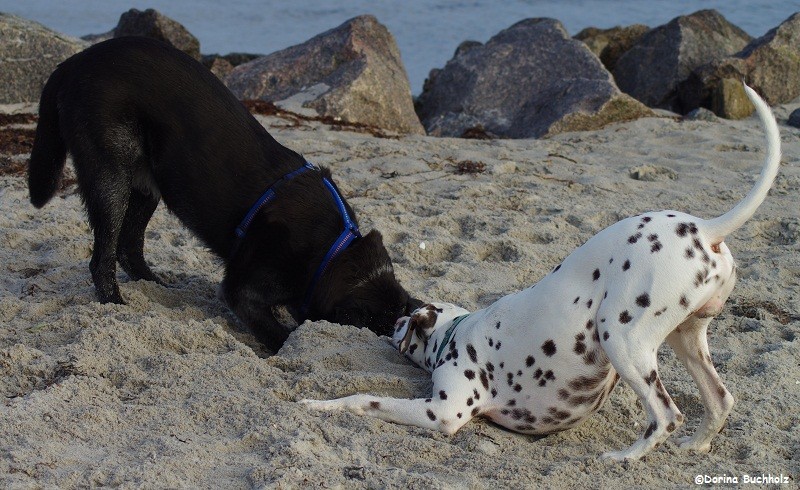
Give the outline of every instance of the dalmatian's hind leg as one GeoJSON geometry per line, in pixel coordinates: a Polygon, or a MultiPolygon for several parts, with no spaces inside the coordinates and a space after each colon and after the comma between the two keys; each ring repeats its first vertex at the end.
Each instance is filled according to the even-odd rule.
{"type": "Polygon", "coordinates": [[[671,433],[683,423],[684,418],[665,389],[658,375],[656,351],[661,342],[630,342],[631,338],[648,338],[642,336],[642,332],[647,331],[643,325],[634,322],[627,311],[619,315],[623,322],[611,321],[601,324],[600,332],[601,343],[611,363],[625,382],[635,391],[647,413],[647,420],[644,432],[634,444],[627,449],[603,454],[602,459],[623,460],[637,460],[668,438],[671,433]]]}
{"type": "Polygon", "coordinates": [[[707,340],[707,328],[712,318],[700,318],[693,315],[676,328],[666,339],[668,343],[686,367],[698,387],[705,411],[701,424],[692,436],[682,438],[678,441],[681,448],[707,453],[710,449],[710,441],[721,429],[734,404],[733,397],[723,384],[711,361],[707,340]]]}

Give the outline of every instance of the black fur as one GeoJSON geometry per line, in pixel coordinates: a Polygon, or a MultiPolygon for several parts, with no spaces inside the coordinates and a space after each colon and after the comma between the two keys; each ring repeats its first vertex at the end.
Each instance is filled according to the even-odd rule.
{"type": "MultiPolygon", "coordinates": [[[[81,193],[94,233],[94,248],[90,268],[100,302],[123,303],[116,280],[117,261],[131,279],[157,280],[143,258],[144,230],[161,198],[173,213],[227,264],[223,292],[232,310],[274,347],[282,344],[290,330],[273,315],[275,307],[285,304],[299,323],[298,311],[315,270],[344,226],[332,197],[321,180],[331,175],[328,170],[306,172],[278,188],[276,199],[257,214],[234,255],[235,229],[252,205],[273,182],[304,164],[305,158],[275,141],[220,81],[198,62],[169,45],[141,37],[116,38],[93,46],[61,63],[44,86],[40,103],[40,115],[29,170],[30,198],[35,207],[43,207],[54,195],[67,153],[72,154],[81,193]]],[[[357,240],[333,262],[315,290],[307,317],[369,327],[379,333],[390,334],[396,318],[419,306],[397,282],[379,232],[374,231],[357,240]]]]}

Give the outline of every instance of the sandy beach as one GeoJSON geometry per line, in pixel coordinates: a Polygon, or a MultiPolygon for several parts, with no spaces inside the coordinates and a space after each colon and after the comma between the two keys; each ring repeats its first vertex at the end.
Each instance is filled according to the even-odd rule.
{"type": "MultiPolygon", "coordinates": [[[[695,383],[666,345],[659,351],[660,377],[688,421],[669,441],[638,462],[619,464],[599,460],[600,453],[629,446],[641,431],[644,415],[632,390],[620,383],[608,403],[578,428],[541,438],[518,435],[476,418],[453,436],[345,413],[312,413],[295,401],[304,398],[333,398],[361,392],[396,397],[428,396],[430,378],[372,332],[323,322],[305,322],[277,354],[264,350],[216,296],[223,265],[161,205],[148,228],[144,256],[170,287],[118,277],[127,306],[98,304],[88,267],[93,239],[73,183],[40,211],[30,205],[24,176],[0,175],[0,486],[10,488],[105,486],[160,488],[568,488],[693,487],[696,477],[786,476],[795,488],[800,478],[800,130],[782,124],[783,166],[770,194],[753,219],[727,240],[739,267],[739,281],[724,311],[710,326],[709,341],[714,364],[736,401],[726,427],[713,441],[711,453],[699,455],[678,450],[673,439],[693,432],[703,414],[695,383]]],[[[274,117],[260,119],[275,138],[318,164],[329,166],[366,232],[374,227],[382,232],[399,280],[414,296],[479,309],[502,296],[535,283],[586,239],[621,218],[647,211],[673,209],[706,218],[718,216],[736,204],[753,184],[764,158],[763,132],[754,116],[741,121],[683,121],[670,117],[647,118],[590,132],[565,133],[545,140],[469,140],[412,136],[387,139],[304,121],[299,125],[274,117]]],[[[781,122],[799,102],[774,108],[781,122]]]]}

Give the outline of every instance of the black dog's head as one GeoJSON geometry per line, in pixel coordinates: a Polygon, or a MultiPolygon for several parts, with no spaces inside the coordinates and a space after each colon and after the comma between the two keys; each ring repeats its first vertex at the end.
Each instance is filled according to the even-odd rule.
{"type": "Polygon", "coordinates": [[[330,269],[321,282],[312,307],[314,317],[323,318],[342,324],[365,327],[380,335],[391,335],[397,318],[408,315],[423,303],[411,297],[399,283],[395,277],[392,263],[382,241],[382,235],[374,230],[357,240],[338,258],[332,263],[330,269]]]}

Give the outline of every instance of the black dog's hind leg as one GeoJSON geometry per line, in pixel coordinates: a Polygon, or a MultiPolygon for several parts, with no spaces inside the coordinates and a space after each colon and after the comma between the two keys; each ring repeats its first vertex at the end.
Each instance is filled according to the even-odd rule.
{"type": "Polygon", "coordinates": [[[113,144],[103,144],[103,139],[76,138],[71,146],[75,169],[78,176],[79,187],[94,235],[94,246],[90,265],[90,269],[99,300],[103,303],[111,303],[124,304],[116,278],[117,246],[127,208],[131,190],[133,158],[119,150],[118,138],[113,144]]]}
{"type": "Polygon", "coordinates": [[[146,194],[133,187],[130,193],[124,218],[117,245],[117,261],[132,281],[143,280],[152,281],[162,285],[165,285],[151,270],[143,257],[144,235],[148,223],[158,205],[160,198],[151,194],[146,194]]]}

